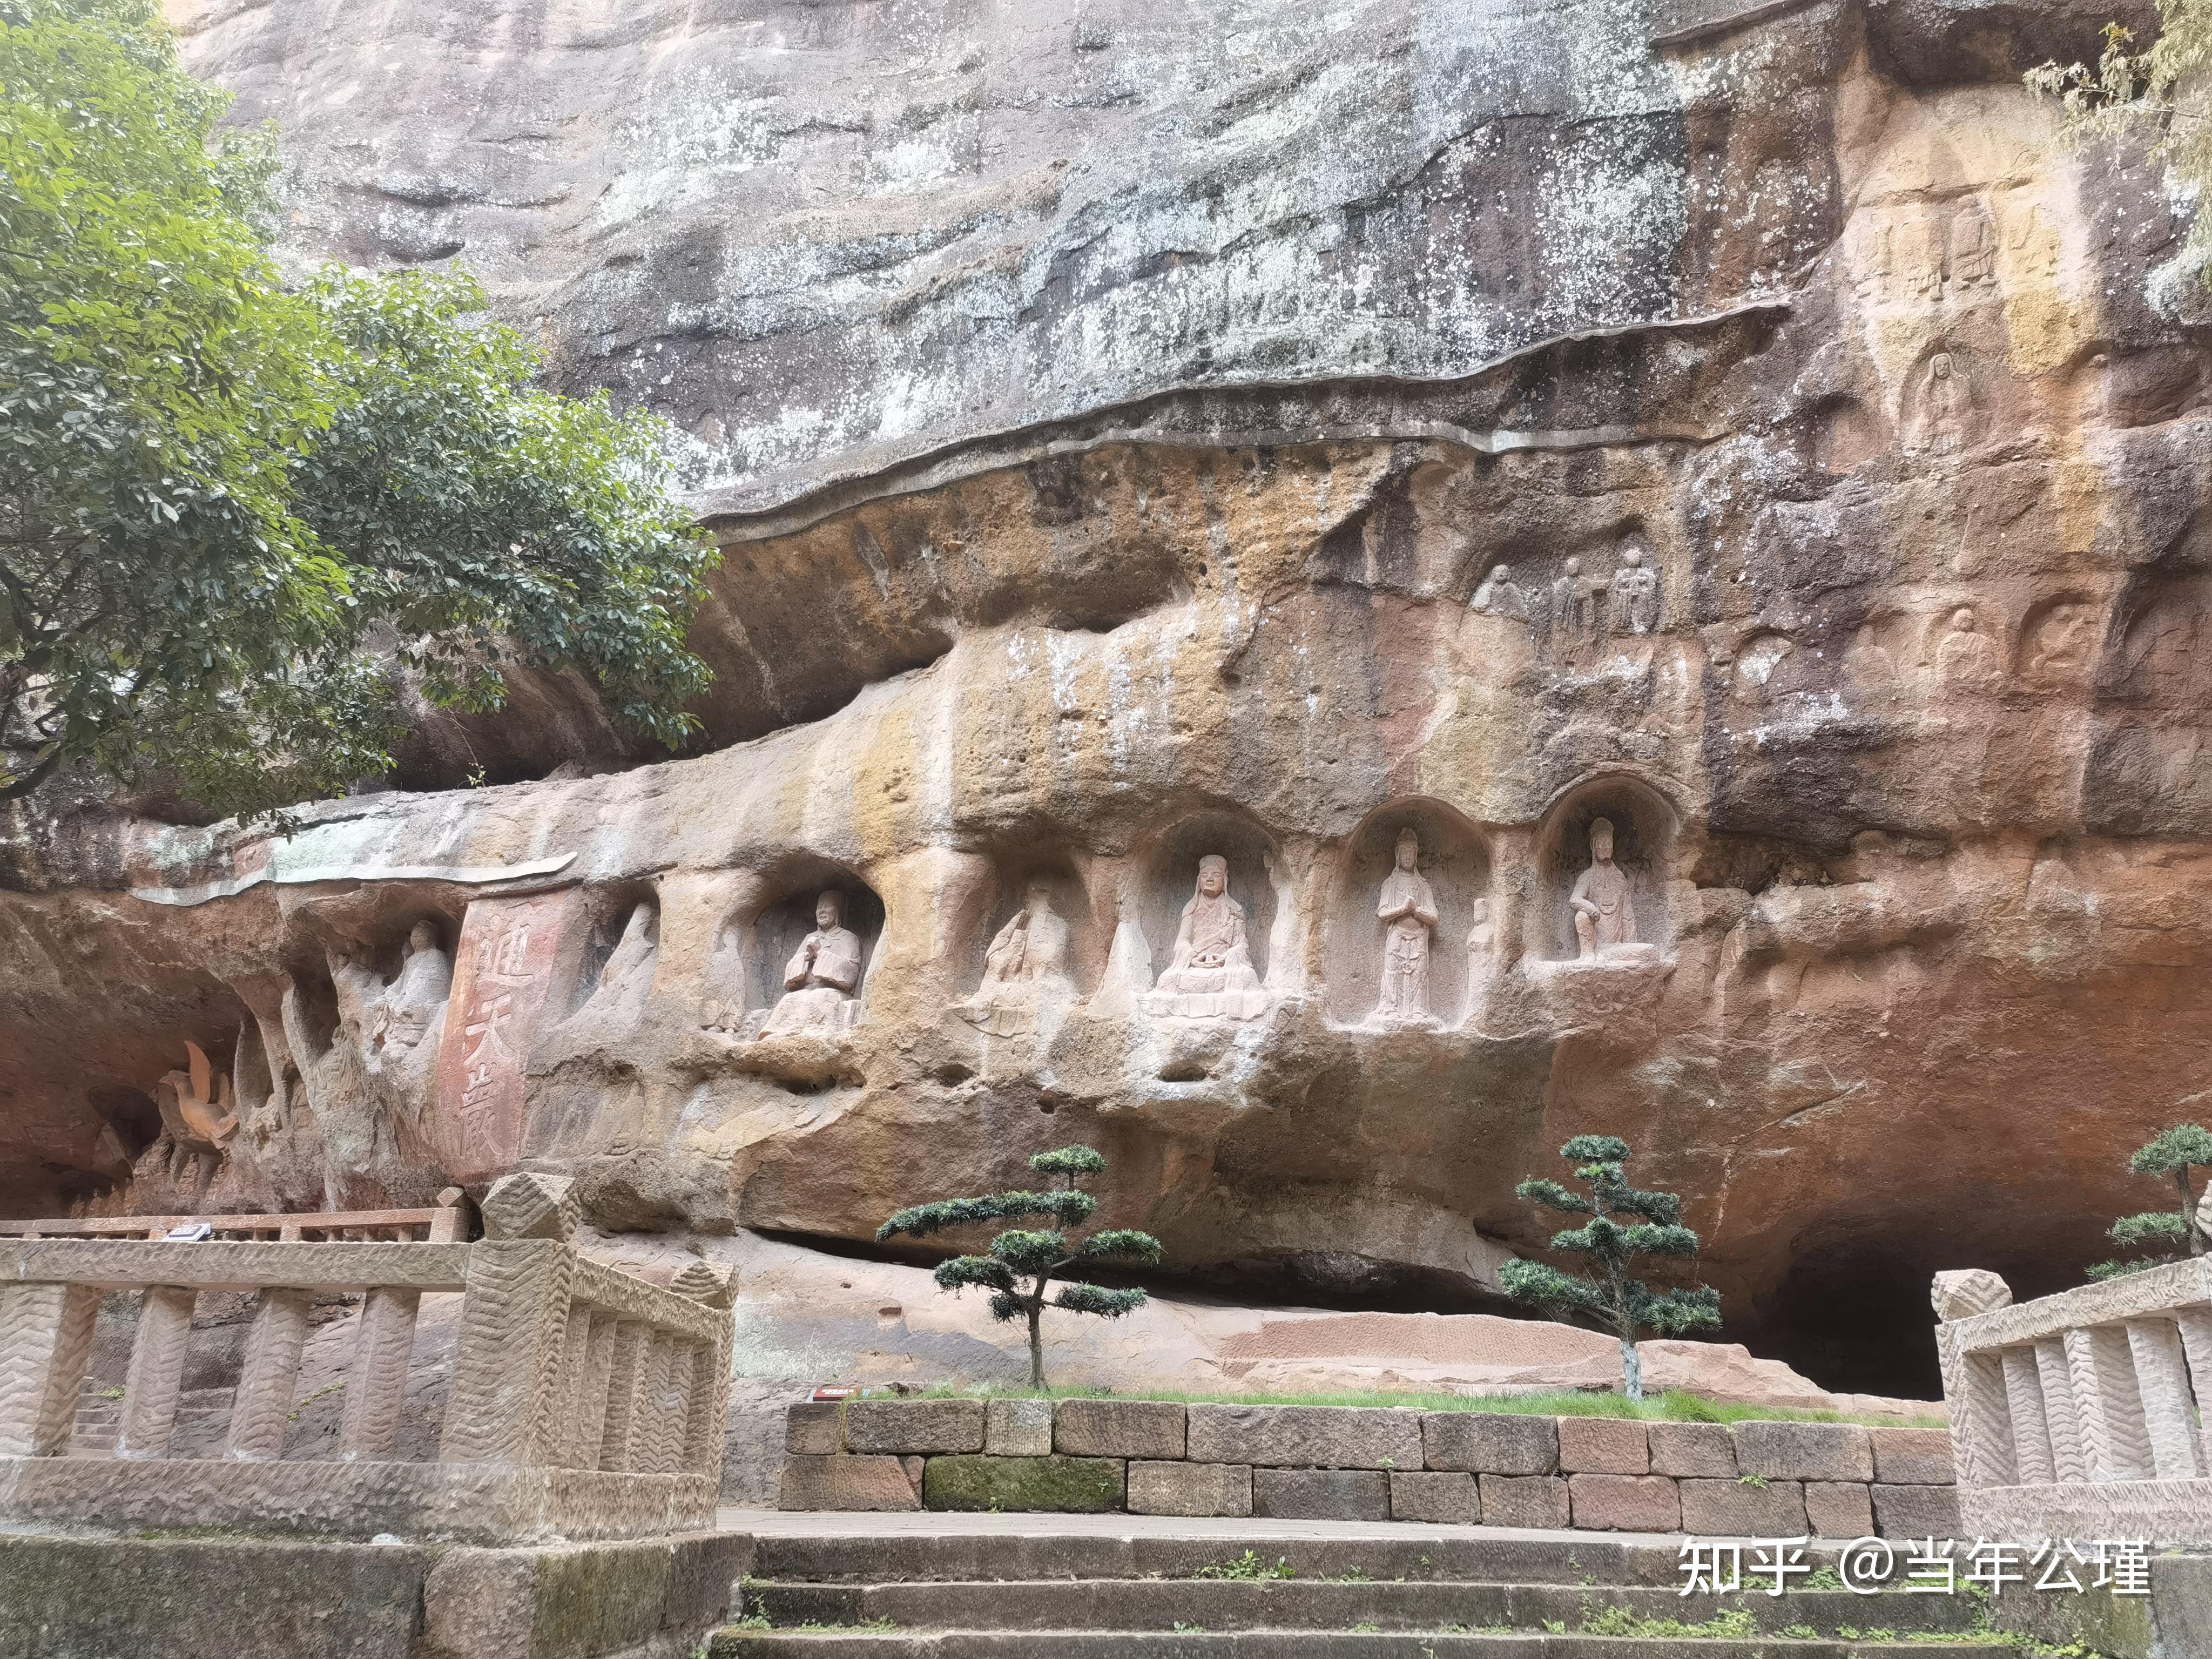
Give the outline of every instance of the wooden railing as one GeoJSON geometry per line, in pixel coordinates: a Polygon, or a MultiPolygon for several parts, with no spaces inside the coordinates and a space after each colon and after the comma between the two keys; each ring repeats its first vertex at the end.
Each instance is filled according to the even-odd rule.
{"type": "Polygon", "coordinates": [[[391,1241],[462,1242],[470,1213],[462,1188],[451,1188],[440,1194],[435,1207],[374,1211],[70,1218],[0,1220],[0,1239],[121,1238],[161,1240],[178,1228],[204,1223],[216,1238],[279,1241],[391,1241]]]}
{"type": "Polygon", "coordinates": [[[729,1270],[692,1262],[665,1289],[577,1253],[577,1206],[568,1181],[513,1175],[495,1184],[482,1207],[485,1237],[479,1243],[46,1240],[0,1243],[0,1521],[133,1526],[238,1526],[496,1540],[635,1535],[708,1524],[719,1485],[734,1290],[729,1270]],[[221,1459],[171,1458],[195,1303],[210,1290],[259,1293],[221,1459]],[[334,1460],[284,1458],[313,1297],[339,1291],[364,1293],[334,1460]],[[102,1296],[136,1291],[141,1304],[112,1459],[65,1457],[102,1296]],[[453,1377],[434,1462],[395,1462],[422,1296],[461,1293],[453,1377]]]}
{"type": "Polygon", "coordinates": [[[1980,1271],[1938,1274],[1935,1289],[1939,1345],[1966,1531],[1996,1537],[2147,1537],[2160,1544],[2212,1544],[2212,1458],[2201,1418],[2203,1403],[2212,1401],[2212,1257],[2172,1264],[2012,1306],[2009,1291],[1996,1275],[1980,1271]]]}

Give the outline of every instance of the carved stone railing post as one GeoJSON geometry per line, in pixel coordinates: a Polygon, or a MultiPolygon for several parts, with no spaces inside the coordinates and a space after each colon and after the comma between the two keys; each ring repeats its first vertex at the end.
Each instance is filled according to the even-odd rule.
{"type": "Polygon", "coordinates": [[[2063,1338],[2069,1376],[2080,1415],[2085,1455],[2092,1481],[2112,1481],[2148,1478],[2152,1472],[2150,1449],[2128,1339],[2124,1329],[2096,1327],[2068,1330],[2063,1338]]]}
{"type": "Polygon", "coordinates": [[[645,1474],[673,1473],[673,1448],[683,1427],[678,1411],[678,1366],[685,1363],[682,1356],[683,1339],[665,1332],[656,1332],[648,1353],[641,1395],[644,1410],[635,1445],[634,1469],[645,1474]]]}
{"type": "Polygon", "coordinates": [[[2008,1411],[2013,1429],[2014,1477],[2022,1483],[2048,1482],[2055,1478],[2051,1443],[2046,1420],[2042,1380],[2032,1349],[2007,1350],[2001,1357],[2008,1411]]]}
{"type": "Polygon", "coordinates": [[[2159,1479],[2193,1479],[2206,1474],[2200,1452],[2193,1400],[2180,1335],[2174,1322],[2159,1317],[2128,1321],[2125,1328],[2154,1472],[2159,1479]]]}
{"type": "Polygon", "coordinates": [[[129,1364],[114,1454],[119,1458],[158,1458],[167,1455],[179,1406],[197,1291],[189,1287],[155,1286],[143,1291],[137,1333],[129,1364]]]}
{"type": "Polygon", "coordinates": [[[22,1284],[0,1286],[0,1456],[50,1456],[65,1453],[73,1429],[99,1306],[99,1291],[90,1285],[22,1284]]]}
{"type": "Polygon", "coordinates": [[[2087,1480],[2088,1467],[2081,1435],[2080,1412],[2076,1404],[2063,1344],[2058,1338],[2038,1340],[2032,1346],[2038,1373],[2041,1380],[2046,1425],[2051,1444],[2053,1480],[2063,1482],[2087,1480]]]}
{"type": "Polygon", "coordinates": [[[471,1249],[453,1382],[440,1450],[441,1462],[555,1462],[560,1438],[557,1408],[575,1253],[572,1244],[580,1214],[573,1181],[539,1175],[517,1174],[501,1178],[489,1191],[482,1209],[485,1238],[471,1249]]]}
{"type": "Polygon", "coordinates": [[[594,1311],[586,1316],[588,1335],[582,1361],[571,1379],[571,1403],[562,1462],[571,1468],[598,1468],[609,1405],[609,1377],[613,1359],[617,1320],[614,1315],[594,1311]]]}
{"type": "Polygon", "coordinates": [[[2009,1304],[2011,1291],[1997,1275],[1978,1269],[1936,1274],[1931,1300],[1939,1317],[1938,1346],[1956,1463],[1963,1476],[1983,1485],[2008,1484],[2014,1468],[2013,1435],[2002,1366],[1993,1358],[1965,1354],[1958,1346],[1950,1326],[1960,1319],[2009,1304]]]}
{"type": "Polygon", "coordinates": [[[403,1413],[421,1293],[412,1290],[379,1287],[367,1292],[356,1339],[340,1424],[340,1459],[347,1462],[387,1457],[395,1447],[403,1413]]]}
{"type": "Polygon", "coordinates": [[[240,1382],[236,1388],[227,1449],[232,1458],[262,1460],[281,1457],[308,1324],[310,1293],[306,1290],[271,1289],[262,1291],[249,1337],[240,1382]]]}
{"type": "MultiPolygon", "coordinates": [[[[730,1382],[730,1342],[726,1325],[714,1344],[702,1346],[696,1354],[680,1467],[686,1471],[711,1472],[720,1468],[730,1382]]],[[[695,1261],[678,1273],[669,1288],[716,1310],[729,1310],[734,1303],[738,1285],[732,1268],[695,1261]]]]}
{"type": "Polygon", "coordinates": [[[652,1340],[651,1328],[641,1321],[618,1320],[612,1334],[601,1442],[595,1466],[605,1470],[634,1469],[633,1441],[641,1418],[639,1398],[652,1340]]]}

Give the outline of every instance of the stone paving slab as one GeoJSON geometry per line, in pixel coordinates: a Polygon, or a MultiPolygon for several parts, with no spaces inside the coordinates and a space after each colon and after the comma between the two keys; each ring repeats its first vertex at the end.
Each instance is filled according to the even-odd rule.
{"type": "MultiPolygon", "coordinates": [[[[1427,1537],[1526,1540],[1568,1546],[1595,1542],[1589,1533],[1564,1529],[1511,1528],[1436,1523],[1254,1517],[1212,1518],[1126,1514],[908,1512],[904,1513],[800,1512],[725,1506],[717,1512],[716,1528],[763,1537],[829,1538],[884,1535],[1202,1539],[1400,1541],[1427,1537]]],[[[1616,1532],[1604,1534],[1603,1544],[1679,1547],[1679,1534],[1616,1532]]]]}

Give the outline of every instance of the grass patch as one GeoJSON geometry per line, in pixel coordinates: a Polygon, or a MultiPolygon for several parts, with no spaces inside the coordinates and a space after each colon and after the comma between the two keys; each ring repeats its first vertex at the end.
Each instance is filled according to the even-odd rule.
{"type": "Polygon", "coordinates": [[[1268,1579],[1287,1580],[1295,1577],[1295,1570],[1288,1565],[1286,1558],[1279,1557],[1272,1565],[1263,1562],[1249,1548],[1243,1555],[1225,1562],[1200,1567],[1192,1575],[1194,1578],[1230,1581],[1248,1581],[1268,1579]]]}
{"type": "MultiPolygon", "coordinates": [[[[1320,1393],[1201,1391],[1141,1389],[1122,1390],[1080,1385],[1047,1391],[1052,1398],[1108,1398],[1176,1402],[1410,1408],[1432,1412],[1469,1411],[1540,1415],[1632,1419],[1651,1421],[1726,1423],[1756,1420],[1863,1424],[1876,1426],[1943,1427],[1943,1420],[1930,1415],[1904,1420],[1891,1417],[1717,1402],[1684,1390],[1668,1390],[1636,1403],[1612,1392],[1553,1391],[1522,1394],[1456,1394],[1430,1392],[1352,1391],[1320,1393]]],[[[991,1385],[939,1384],[916,1398],[1036,1398],[1026,1389],[991,1385]]]]}
{"type": "Polygon", "coordinates": [[[1754,1616],[1744,1607],[1728,1610],[1703,1623],[1692,1625],[1673,1618],[1642,1617],[1627,1607],[1614,1605],[1594,1611],[1586,1607],[1580,1627],[1582,1633],[1596,1636],[1645,1638],[1702,1638],[1744,1640],[1756,1638],[1759,1634],[1754,1616]]]}

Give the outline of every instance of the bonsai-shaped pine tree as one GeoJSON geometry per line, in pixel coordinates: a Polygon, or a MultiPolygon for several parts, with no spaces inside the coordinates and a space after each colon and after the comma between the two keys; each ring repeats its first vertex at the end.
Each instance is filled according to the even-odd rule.
{"type": "Polygon", "coordinates": [[[2172,1177],[2179,1195],[2179,1209],[2142,1212],[2118,1218],[2110,1229],[2110,1237],[2124,1248],[2154,1248],[2159,1254],[2097,1263],[2087,1270],[2091,1279],[2112,1279],[2207,1253],[2212,1243],[2198,1220],[2192,1170],[2200,1167],[2212,1168],[2212,1133],[2195,1124],[2182,1124],[2162,1133],[2130,1156],[2130,1169],[2136,1174],[2172,1177]]]}
{"type": "Polygon", "coordinates": [[[1616,1335],[1621,1346],[1626,1398],[1643,1399],[1640,1360],[1635,1345],[1639,1329],[1671,1336],[1718,1328],[1719,1292],[1707,1286],[1654,1291],[1627,1271],[1638,1255],[1693,1257],[1700,1247],[1696,1233],[1680,1224],[1680,1199],[1675,1194],[1637,1190],[1627,1183],[1622,1167],[1632,1154],[1627,1142],[1612,1136],[1579,1135],[1561,1147],[1561,1157],[1578,1162],[1575,1176],[1592,1189],[1587,1198],[1553,1181],[1532,1178],[1516,1187],[1517,1195],[1557,1212],[1589,1217],[1584,1225],[1557,1233],[1551,1241],[1551,1249],[1589,1257],[1592,1271],[1580,1275],[1529,1261],[1510,1261],[1499,1270],[1502,1285],[1511,1297],[1540,1306],[1553,1317],[1583,1318],[1616,1335]],[[1632,1218],[1626,1226],[1612,1218],[1632,1218]]]}
{"type": "MultiPolygon", "coordinates": [[[[900,1210],[880,1227],[876,1237],[884,1241],[902,1234],[917,1237],[975,1223],[1037,1218],[1054,1224],[1048,1229],[1009,1229],[990,1240],[988,1255],[961,1255],[939,1264],[933,1274],[939,1287],[957,1292],[972,1285],[991,1291],[990,1310],[1000,1322],[1027,1318],[1031,1389],[1045,1389],[1040,1322],[1052,1282],[1067,1269],[1088,1263],[1116,1261],[1160,1261],[1163,1246],[1152,1235],[1134,1230],[1102,1230],[1071,1244],[1066,1231],[1085,1222],[1096,1208],[1096,1200],[1076,1185],[1077,1179],[1104,1170],[1105,1158],[1091,1146],[1077,1145],[1030,1157],[1031,1169],[1057,1180],[1044,1192],[1010,1191],[981,1197],[945,1200],[900,1210]]],[[[1060,1283],[1048,1304],[1068,1310],[1112,1318],[1127,1314],[1147,1299],[1142,1289],[1113,1289],[1077,1280],[1060,1283]]]]}

